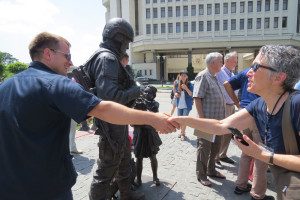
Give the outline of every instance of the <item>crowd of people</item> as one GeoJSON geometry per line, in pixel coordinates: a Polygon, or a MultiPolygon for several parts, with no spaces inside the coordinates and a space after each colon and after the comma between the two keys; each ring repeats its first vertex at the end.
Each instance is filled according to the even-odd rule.
{"type": "Polygon", "coordinates": [[[97,168],[94,174],[89,195],[90,200],[111,199],[115,191],[110,187],[115,181],[122,200],[146,199],[144,194],[131,189],[131,151],[128,136],[128,124],[135,125],[134,136],[137,176],[135,184],[142,185],[141,177],[143,166],[143,158],[150,158],[154,184],[159,187],[157,154],[161,143],[158,133],[169,133],[180,129],[179,139],[186,140],[186,126],[192,127],[197,138],[197,151],[196,174],[199,182],[205,186],[214,186],[208,177],[225,179],[225,176],[216,170],[216,163],[225,162],[235,164],[227,155],[232,133],[227,128],[236,128],[244,133],[243,138],[234,137],[235,142],[242,151],[236,185],[234,192],[240,194],[250,191],[251,199],[274,199],[274,197],[265,195],[267,185],[266,180],[266,171],[269,166],[276,181],[277,199],[299,199],[300,183],[300,92],[294,88],[299,88],[300,83],[296,84],[300,76],[300,51],[293,46],[267,45],[261,48],[251,67],[234,76],[233,72],[237,64],[237,52],[230,52],[224,56],[216,51],[206,55],[206,69],[197,74],[194,85],[190,82],[186,71],[180,72],[173,86],[174,98],[171,103],[177,107],[177,116],[171,116],[157,112],[160,104],[155,100],[156,88],[150,86],[141,88],[135,84],[128,63],[128,57],[126,53],[129,43],[133,41],[134,35],[131,25],[122,18],[114,18],[105,25],[103,32],[103,41],[98,49],[86,65],[85,72],[94,84],[94,88],[90,92],[66,76],[72,63],[70,50],[71,44],[63,37],[47,32],[40,33],[34,37],[29,46],[29,53],[32,60],[28,69],[3,82],[0,86],[0,100],[1,104],[0,111],[1,116],[0,125],[0,199],[25,199],[73,200],[71,188],[75,184],[77,175],[73,165],[70,152],[81,153],[74,145],[74,126],[93,116],[96,129],[95,134],[99,135],[97,168]],[[247,184],[251,161],[254,156],[253,186],[247,184]],[[197,117],[188,116],[194,104],[197,112],[197,117]],[[239,99],[234,91],[238,89],[242,92],[239,99]],[[240,109],[236,113],[234,105],[240,109]]]}

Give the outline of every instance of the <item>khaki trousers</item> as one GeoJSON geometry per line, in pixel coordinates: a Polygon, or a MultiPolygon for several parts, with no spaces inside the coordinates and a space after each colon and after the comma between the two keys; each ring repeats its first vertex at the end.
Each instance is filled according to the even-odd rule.
{"type": "MultiPolygon", "coordinates": [[[[264,198],[267,187],[267,179],[266,175],[268,167],[269,166],[265,163],[259,160],[254,159],[253,179],[252,188],[250,192],[251,196],[257,199],[261,199],[264,198]]],[[[241,155],[238,172],[238,176],[236,181],[236,185],[240,188],[245,188],[247,187],[249,171],[250,171],[250,165],[251,161],[253,158],[243,153],[241,155]]],[[[245,134],[254,141],[254,142],[258,144],[261,140],[258,130],[251,131],[250,129],[247,129],[242,132],[245,134]]]]}

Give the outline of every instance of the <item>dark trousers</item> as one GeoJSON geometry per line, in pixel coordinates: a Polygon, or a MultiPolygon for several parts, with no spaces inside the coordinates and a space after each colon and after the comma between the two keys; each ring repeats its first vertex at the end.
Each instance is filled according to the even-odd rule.
{"type": "Polygon", "coordinates": [[[121,194],[121,196],[126,196],[130,189],[131,184],[130,183],[130,165],[131,155],[129,141],[126,137],[125,144],[119,145],[118,152],[114,152],[111,147],[107,140],[100,136],[99,144],[99,158],[97,161],[98,166],[95,172],[93,179],[89,196],[91,200],[103,200],[110,199],[111,197],[110,185],[113,178],[115,177],[121,194]]]}
{"type": "Polygon", "coordinates": [[[73,197],[71,189],[61,194],[57,197],[52,200],[73,200],[73,197]]]}
{"type": "Polygon", "coordinates": [[[219,152],[221,142],[221,138],[220,136],[216,136],[215,141],[213,142],[208,141],[202,138],[198,138],[197,141],[197,147],[198,145],[197,151],[197,155],[196,170],[197,178],[198,180],[202,179],[207,179],[207,174],[214,174],[216,173],[215,166],[215,159],[219,152]]]}

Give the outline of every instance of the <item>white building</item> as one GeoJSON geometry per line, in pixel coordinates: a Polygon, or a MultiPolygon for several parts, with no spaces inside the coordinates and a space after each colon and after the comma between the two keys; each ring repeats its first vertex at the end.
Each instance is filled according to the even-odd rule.
{"type": "Polygon", "coordinates": [[[121,17],[130,22],[134,29],[135,33],[135,38],[130,47],[130,61],[134,69],[140,70],[143,76],[159,79],[173,79],[179,71],[192,64],[196,72],[200,71],[204,66],[203,61],[206,53],[214,51],[225,52],[236,50],[239,54],[239,68],[248,67],[259,47],[265,44],[284,44],[300,46],[299,27],[300,0],[184,0],[102,0],[103,5],[107,8],[106,16],[106,20],[115,17],[121,17]]]}

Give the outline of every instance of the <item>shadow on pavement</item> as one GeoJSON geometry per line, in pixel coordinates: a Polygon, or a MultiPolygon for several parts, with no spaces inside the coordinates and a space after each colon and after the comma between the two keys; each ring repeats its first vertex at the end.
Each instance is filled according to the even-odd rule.
{"type": "Polygon", "coordinates": [[[92,170],[93,166],[95,162],[95,159],[90,159],[87,157],[85,157],[81,155],[74,155],[72,162],[73,161],[74,168],[75,166],[76,172],[77,172],[81,174],[89,174],[92,170]]]}

